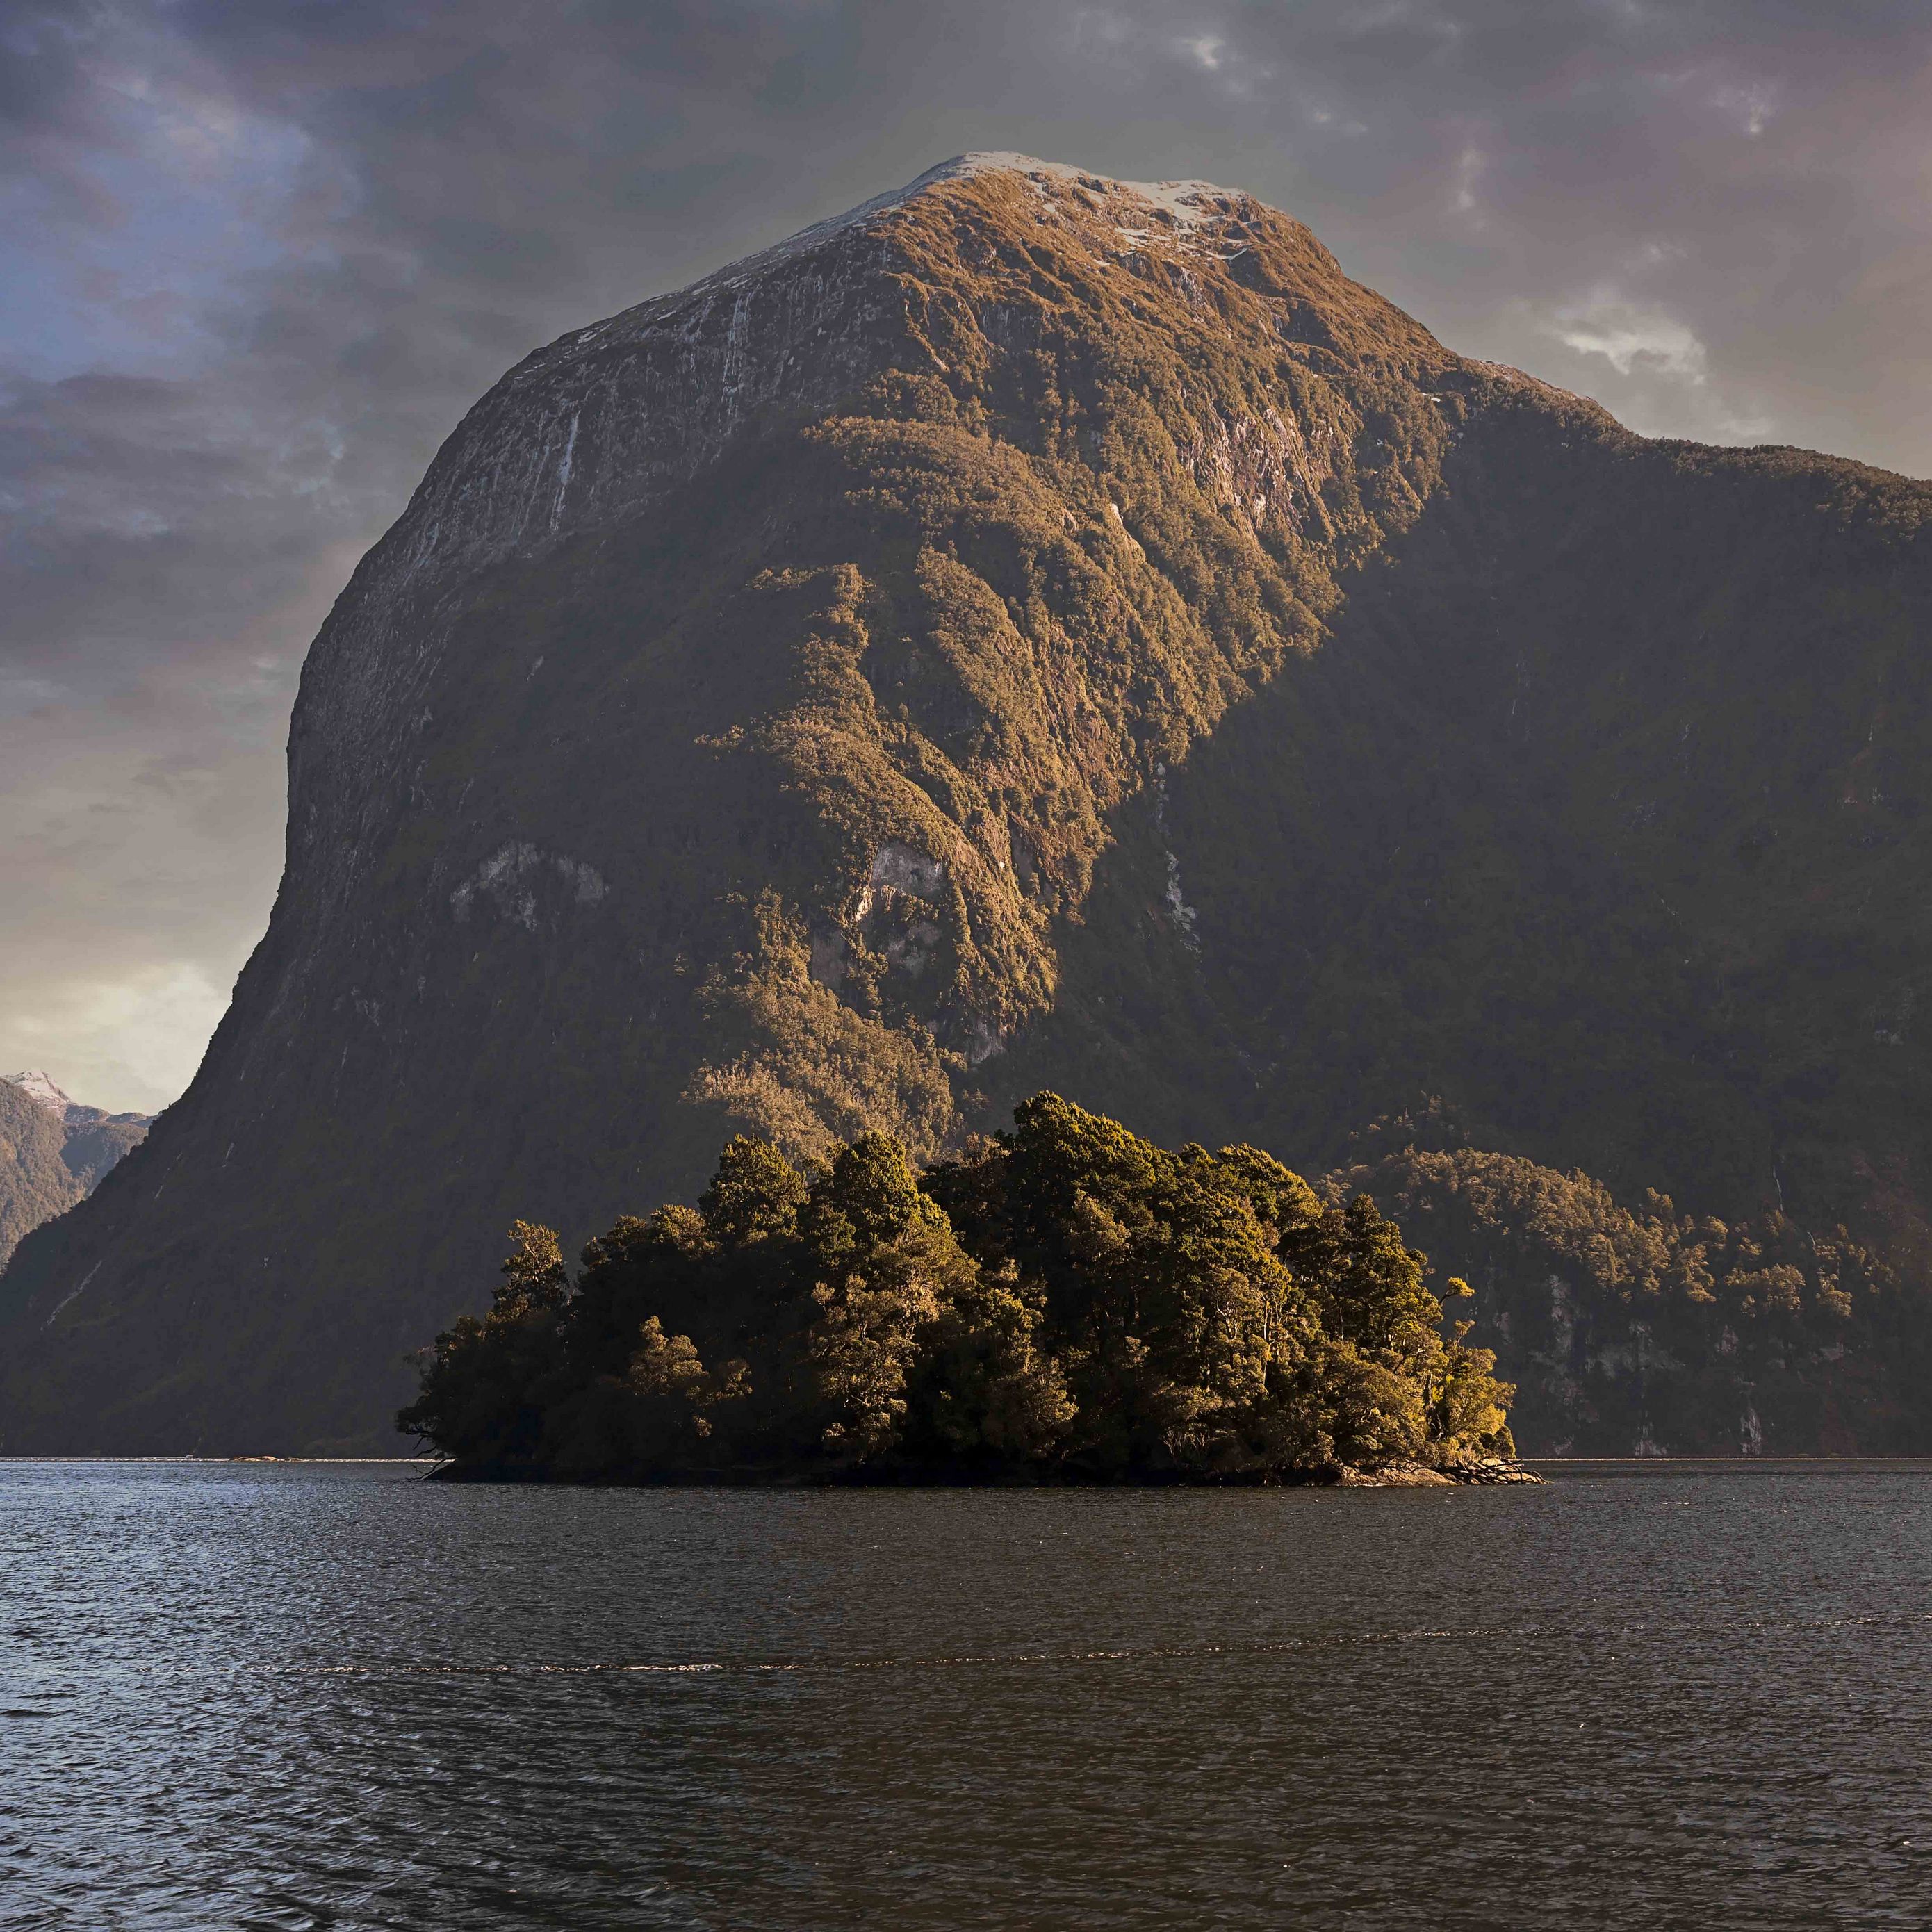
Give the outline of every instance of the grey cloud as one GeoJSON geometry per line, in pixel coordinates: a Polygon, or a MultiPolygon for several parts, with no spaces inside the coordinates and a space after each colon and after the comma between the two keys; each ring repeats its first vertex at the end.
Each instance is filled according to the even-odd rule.
{"type": "Polygon", "coordinates": [[[1921,473],[1932,466],[1923,362],[1931,299],[1923,91],[1932,27],[1911,4],[1656,5],[1497,0],[904,4],[904,1],[323,0],[301,8],[69,0],[10,11],[0,34],[0,169],[12,189],[0,349],[0,892],[18,913],[0,931],[0,1064],[44,1060],[89,1099],[149,1104],[183,1076],[273,894],[286,711],[314,625],[466,405],[529,348],[846,207],[964,147],[1018,147],[1133,177],[1199,175],[1250,189],[1309,220],[1348,266],[1461,347],[1589,392],[1647,431],[1804,442],[1921,473]]]}

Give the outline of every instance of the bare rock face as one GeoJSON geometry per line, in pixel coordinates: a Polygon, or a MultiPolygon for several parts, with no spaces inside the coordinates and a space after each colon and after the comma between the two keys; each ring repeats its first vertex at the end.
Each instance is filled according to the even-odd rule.
{"type": "Polygon", "coordinates": [[[582,1236],[700,1181],[719,1139],[742,1125],[808,1156],[874,1125],[928,1155],[1048,1084],[1166,1138],[1254,1139],[1310,1163],[1367,1118],[1448,1094],[1551,1162],[1676,1192],[1699,1214],[1758,1213],[1775,1186],[1795,1215],[1922,1259],[1931,1114],[1918,1003],[1925,972],[1926,488],[1819,458],[1646,443],[1588,404],[1453,352],[1340,269],[1303,226],[1246,196],[1201,184],[1126,184],[1021,157],[977,156],[527,358],[470,413],[340,599],[310,654],[291,734],[288,866],[271,925],[192,1088],[82,1210],[27,1241],[0,1286],[0,1448],[262,1450],[382,1444],[412,1350],[488,1293],[502,1227],[524,1215],[582,1236]]]}

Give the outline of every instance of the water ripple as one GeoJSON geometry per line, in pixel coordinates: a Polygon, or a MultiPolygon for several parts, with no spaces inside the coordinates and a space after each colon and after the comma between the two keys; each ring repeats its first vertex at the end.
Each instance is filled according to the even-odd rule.
{"type": "Polygon", "coordinates": [[[1566,1482],[1534,1491],[1334,1498],[1299,1492],[790,1495],[455,1490],[386,1469],[0,1465],[0,1924],[24,1928],[755,1928],[1288,1925],[1476,1928],[1923,1927],[1931,1895],[1924,1641],[1932,1601],[1932,1523],[1912,1472],[1742,1481],[1703,1472],[1566,1482]]]}

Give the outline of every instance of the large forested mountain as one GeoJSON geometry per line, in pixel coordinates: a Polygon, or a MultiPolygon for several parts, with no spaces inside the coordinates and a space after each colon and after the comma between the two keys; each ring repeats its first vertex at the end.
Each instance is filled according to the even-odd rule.
{"type": "Polygon", "coordinates": [[[1303,226],[1244,196],[1192,184],[1143,189],[1012,157],[972,158],[685,290],[566,337],[514,369],[455,431],[400,521],[362,565],[310,652],[292,730],[288,868],[271,926],[192,1089],[83,1210],[26,1242],[0,1288],[4,1447],[264,1449],[374,1440],[410,1382],[401,1357],[487,1293],[500,1228],[520,1215],[581,1236],[661,1198],[692,1197],[724,1134],[742,1126],[805,1158],[878,1127],[929,1158],[1043,1085],[1175,1142],[1266,1144],[1307,1172],[1347,1162],[1421,1202],[1422,1161],[1491,1158],[1603,1189],[1620,1214],[1693,1222],[1736,1320],[1774,1305],[1780,1375],[1838,1378],[1832,1402],[1752,1404],[1755,1341],[1660,1410],[1652,1306],[1548,1243],[1504,1248],[1481,1215],[1430,1205],[1432,1226],[1490,1241],[1492,1310],[1525,1447],[1763,1438],[1767,1447],[1923,1442],[1925,1406],[1910,1388],[1928,1275],[1928,700],[1927,486],[1791,450],[1720,451],[1636,438],[1590,404],[1450,350],[1340,269],[1303,226]],[[1462,1136],[1367,1148],[1350,1136],[1436,1103],[1462,1136]],[[1765,1295],[1724,1286],[1790,1269],[1765,1295]]]}

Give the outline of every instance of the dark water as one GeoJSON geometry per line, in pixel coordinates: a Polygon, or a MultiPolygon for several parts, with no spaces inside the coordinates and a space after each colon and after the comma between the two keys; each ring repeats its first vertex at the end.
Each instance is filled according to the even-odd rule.
{"type": "Polygon", "coordinates": [[[1862,1928],[1932,1925],[1932,1472],[1871,1466],[1586,1473],[1532,1490],[1406,1492],[610,1492],[426,1486],[397,1467],[0,1464],[0,1924],[12,1928],[977,1927],[1862,1928]]]}

